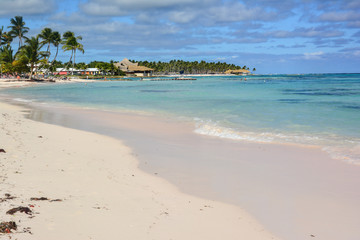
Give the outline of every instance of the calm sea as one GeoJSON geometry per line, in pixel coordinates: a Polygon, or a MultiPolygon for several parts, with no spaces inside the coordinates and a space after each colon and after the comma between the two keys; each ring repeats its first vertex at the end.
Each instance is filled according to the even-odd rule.
{"type": "Polygon", "coordinates": [[[200,134],[243,141],[289,143],[320,146],[333,157],[351,163],[360,164],[360,74],[307,74],[303,75],[259,75],[246,77],[236,76],[214,76],[198,77],[193,81],[142,81],[135,79],[128,81],[103,81],[87,83],[61,84],[46,84],[33,87],[2,90],[1,94],[10,94],[12,98],[18,101],[47,102],[63,103],[82,107],[115,111],[128,111],[177,118],[195,123],[194,132],[200,134]]]}

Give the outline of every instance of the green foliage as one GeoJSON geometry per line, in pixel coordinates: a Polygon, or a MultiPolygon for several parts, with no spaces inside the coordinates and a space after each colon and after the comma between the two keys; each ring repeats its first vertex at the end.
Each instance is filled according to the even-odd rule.
{"type": "Polygon", "coordinates": [[[69,31],[64,33],[64,37],[63,40],[60,33],[49,28],[44,28],[37,37],[26,38],[25,35],[30,29],[26,27],[22,16],[16,16],[10,19],[9,31],[5,33],[3,25],[0,29],[0,59],[3,69],[8,73],[30,71],[30,77],[35,66],[37,67],[41,62],[41,67],[54,71],[56,67],[64,67],[61,62],[56,61],[60,44],[63,44],[64,51],[71,51],[71,55],[69,63],[75,64],[75,55],[76,51],[84,52],[83,45],[77,41],[82,40],[81,36],[76,37],[74,33],[69,31]],[[19,38],[19,46],[15,54],[11,46],[11,44],[14,38],[19,38]],[[52,44],[56,49],[56,54],[50,64],[50,48],[52,44]],[[41,50],[45,45],[46,51],[41,50]],[[25,38],[25,44],[23,47],[23,41],[25,38]],[[28,63],[31,67],[27,66],[28,63]]]}
{"type": "Polygon", "coordinates": [[[0,61],[3,63],[12,63],[15,59],[15,58],[12,47],[7,45],[1,48],[0,49],[0,61]]]}
{"type": "Polygon", "coordinates": [[[26,37],[24,35],[29,31],[29,27],[25,27],[25,23],[22,16],[15,16],[14,18],[10,19],[10,21],[12,25],[7,28],[9,28],[12,30],[9,32],[12,37],[18,37],[19,39],[19,49],[22,45],[22,39],[26,37]]]}
{"type": "Polygon", "coordinates": [[[41,63],[44,58],[48,56],[48,52],[44,51],[41,51],[41,47],[42,48],[44,44],[39,41],[39,37],[30,37],[32,38],[26,40],[26,44],[22,47],[21,48],[17,58],[21,61],[25,63],[30,65],[30,76],[29,78],[31,79],[33,72],[33,71],[37,64],[41,63]]]}
{"type": "Polygon", "coordinates": [[[46,51],[48,52],[48,56],[49,58],[51,54],[50,51],[50,46],[53,41],[53,33],[52,29],[48,28],[44,28],[38,36],[42,39],[41,44],[46,45],[47,45],[47,49],[46,51]]]}
{"type": "Polygon", "coordinates": [[[218,62],[192,61],[194,62],[179,60],[172,60],[168,62],[164,62],[158,61],[159,62],[137,61],[140,66],[145,66],[154,69],[155,72],[160,73],[174,73],[195,74],[206,74],[223,73],[227,70],[232,69],[241,69],[241,67],[233,64],[229,64],[222,62],[218,62]]]}
{"type": "Polygon", "coordinates": [[[84,53],[84,49],[82,44],[78,41],[83,39],[82,38],[81,36],[74,36],[76,35],[72,32],[68,31],[63,34],[63,39],[62,43],[63,45],[62,49],[65,51],[71,51],[72,53],[69,62],[69,64],[73,57],[73,63],[72,61],[73,68],[75,68],[75,64],[76,52],[77,50],[83,53],[84,53]]]}
{"type": "Polygon", "coordinates": [[[114,75],[121,76],[125,76],[126,74],[122,71],[116,68],[113,63],[115,62],[112,60],[109,62],[97,61],[93,61],[88,64],[87,67],[90,68],[97,68],[104,73],[108,75],[114,75]]]}

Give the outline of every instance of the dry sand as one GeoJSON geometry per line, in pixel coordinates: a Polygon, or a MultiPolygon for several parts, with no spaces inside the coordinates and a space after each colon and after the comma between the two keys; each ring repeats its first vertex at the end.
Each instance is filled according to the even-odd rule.
{"type": "Polygon", "coordinates": [[[0,221],[15,221],[19,229],[10,234],[0,234],[0,239],[22,239],[51,240],[114,239],[243,239],[256,240],[277,239],[248,214],[239,207],[186,195],[164,180],[141,171],[137,167],[138,163],[131,150],[119,141],[111,138],[96,134],[33,121],[24,118],[20,107],[0,103],[0,149],[4,149],[7,153],[0,153],[0,198],[7,193],[17,198],[3,201],[0,205],[0,221]],[[18,212],[13,215],[4,214],[10,209],[19,206],[29,207],[33,212],[32,216],[18,212]],[[45,197],[49,199],[60,199],[63,201],[31,201],[32,197],[45,197]]]}
{"type": "Polygon", "coordinates": [[[184,192],[203,198],[234,204],[245,209],[277,236],[283,239],[295,240],[312,239],[314,235],[319,240],[359,240],[360,232],[360,204],[360,170],[359,166],[332,159],[318,147],[292,145],[251,143],[215,138],[194,134],[191,125],[171,119],[133,114],[55,106],[51,104],[33,108],[27,115],[32,119],[92,131],[121,139],[133,149],[140,163],[139,167],[149,173],[155,173],[171,182],[184,192]]]}
{"type": "Polygon", "coordinates": [[[4,79],[0,78],[0,90],[1,88],[16,87],[20,87],[27,86],[35,84],[34,82],[20,81],[16,79],[4,79]]]}
{"type": "MultiPolygon", "coordinates": [[[[30,86],[35,84],[39,84],[40,83],[38,82],[30,81],[29,81],[25,79],[17,80],[19,79],[8,79],[0,78],[0,89],[2,88],[17,87],[21,87],[30,86]]],[[[56,79],[56,83],[65,83],[84,82],[91,82],[98,81],[98,80],[71,78],[68,80],[66,80],[56,79]]],[[[40,82],[41,83],[52,83],[54,82],[49,82],[43,81],[45,82],[40,82]]]]}

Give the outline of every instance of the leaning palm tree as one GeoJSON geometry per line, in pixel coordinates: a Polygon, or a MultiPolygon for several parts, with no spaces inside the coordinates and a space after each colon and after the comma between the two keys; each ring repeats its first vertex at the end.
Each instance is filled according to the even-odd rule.
{"type": "Polygon", "coordinates": [[[71,56],[69,62],[70,63],[72,59],[73,58],[74,58],[72,62],[73,67],[72,68],[72,74],[73,76],[73,71],[75,64],[76,51],[78,50],[83,53],[84,53],[84,49],[82,44],[78,42],[78,40],[82,40],[82,37],[80,36],[75,37],[75,34],[72,32],[68,31],[63,34],[63,44],[64,44],[62,48],[65,51],[71,51],[71,56]]]}
{"type": "MultiPolygon", "coordinates": [[[[75,36],[74,32],[68,31],[64,33],[63,36],[61,43],[63,44],[63,47],[62,47],[64,51],[69,51],[64,49],[66,48],[67,49],[70,47],[66,47],[64,46],[69,45],[70,39],[75,38],[75,36]]],[[[73,51],[71,51],[71,57],[70,55],[69,65],[71,61],[73,56],[73,51]]],[[[79,36],[80,38],[82,37],[80,36],[79,36]]]]}
{"type": "Polygon", "coordinates": [[[49,58],[51,54],[50,51],[50,46],[53,41],[53,32],[51,28],[44,28],[39,35],[40,38],[42,39],[41,44],[42,44],[46,45],[47,43],[47,48],[48,56],[49,58]]]}
{"type": "Polygon", "coordinates": [[[47,57],[48,53],[44,51],[41,51],[41,48],[45,45],[39,41],[39,37],[30,37],[32,38],[26,40],[25,43],[26,43],[23,47],[22,46],[18,55],[19,59],[30,65],[30,74],[29,79],[31,79],[33,74],[34,69],[37,65],[39,63],[45,58],[47,57]]]}
{"type": "Polygon", "coordinates": [[[51,61],[51,65],[53,64],[57,57],[58,53],[59,46],[61,42],[61,36],[59,32],[56,31],[52,33],[52,43],[57,49],[56,48],[56,53],[54,58],[52,62],[51,61]]]}
{"type": "Polygon", "coordinates": [[[16,16],[10,20],[12,25],[7,28],[11,28],[10,35],[14,37],[18,37],[19,39],[19,49],[22,45],[22,39],[26,37],[23,36],[28,32],[29,28],[27,27],[25,27],[25,23],[22,16],[16,16]]]}

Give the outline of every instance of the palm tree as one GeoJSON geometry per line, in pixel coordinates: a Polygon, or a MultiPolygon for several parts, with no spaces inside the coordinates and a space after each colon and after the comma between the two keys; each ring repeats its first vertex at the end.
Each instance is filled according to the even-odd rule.
{"type": "Polygon", "coordinates": [[[3,38],[3,34],[6,32],[3,32],[3,27],[4,29],[3,25],[0,29],[0,48],[4,43],[3,38]]]}
{"type": "Polygon", "coordinates": [[[36,37],[30,37],[32,38],[26,40],[25,42],[26,44],[22,47],[21,48],[19,54],[19,58],[23,61],[29,64],[30,64],[30,74],[29,79],[31,79],[33,74],[34,68],[39,63],[49,54],[45,51],[41,51],[41,48],[45,45],[39,41],[39,37],[38,36],[36,37]]]}
{"type": "MultiPolygon", "coordinates": [[[[65,51],[70,51],[71,49],[71,56],[69,62],[70,63],[73,56],[74,60],[72,62],[73,66],[72,69],[74,69],[76,53],[76,50],[78,50],[83,53],[84,53],[83,45],[82,44],[78,42],[78,40],[82,40],[82,37],[80,36],[75,37],[75,34],[72,32],[68,31],[63,34],[63,44],[64,44],[62,48],[65,51]]],[[[72,70],[72,74],[73,76],[73,72],[72,70]]]]}
{"type": "Polygon", "coordinates": [[[14,52],[11,46],[10,45],[6,45],[0,48],[0,61],[1,67],[0,65],[1,71],[1,76],[5,68],[6,73],[7,72],[12,72],[15,70],[16,60],[16,54],[14,54],[14,52]]]}
{"type": "Polygon", "coordinates": [[[5,45],[10,46],[11,42],[12,44],[13,38],[9,33],[10,32],[3,32],[1,42],[2,40],[2,45],[5,45]]]}
{"type": "Polygon", "coordinates": [[[55,61],[57,57],[58,53],[59,46],[61,42],[61,36],[59,32],[55,31],[56,32],[52,32],[52,43],[57,49],[56,48],[56,53],[54,58],[52,62],[51,63],[52,66],[55,61]]]}
{"type": "Polygon", "coordinates": [[[0,49],[0,61],[3,63],[12,63],[15,59],[13,52],[13,48],[12,50],[11,46],[5,46],[1,48],[0,49]]]}
{"type": "Polygon", "coordinates": [[[0,48],[3,45],[8,45],[8,47],[11,43],[13,39],[8,32],[4,32],[3,25],[0,29],[0,48]]]}
{"type": "Polygon", "coordinates": [[[29,28],[27,27],[25,27],[25,23],[22,16],[16,16],[10,20],[12,25],[7,28],[11,28],[10,35],[13,37],[18,37],[19,39],[19,49],[22,45],[22,39],[27,37],[24,37],[24,34],[28,32],[29,28]]]}
{"type": "Polygon", "coordinates": [[[53,32],[51,28],[44,28],[39,35],[40,38],[42,39],[41,44],[47,45],[48,58],[49,58],[51,54],[50,51],[50,46],[53,41],[53,32]]]}

